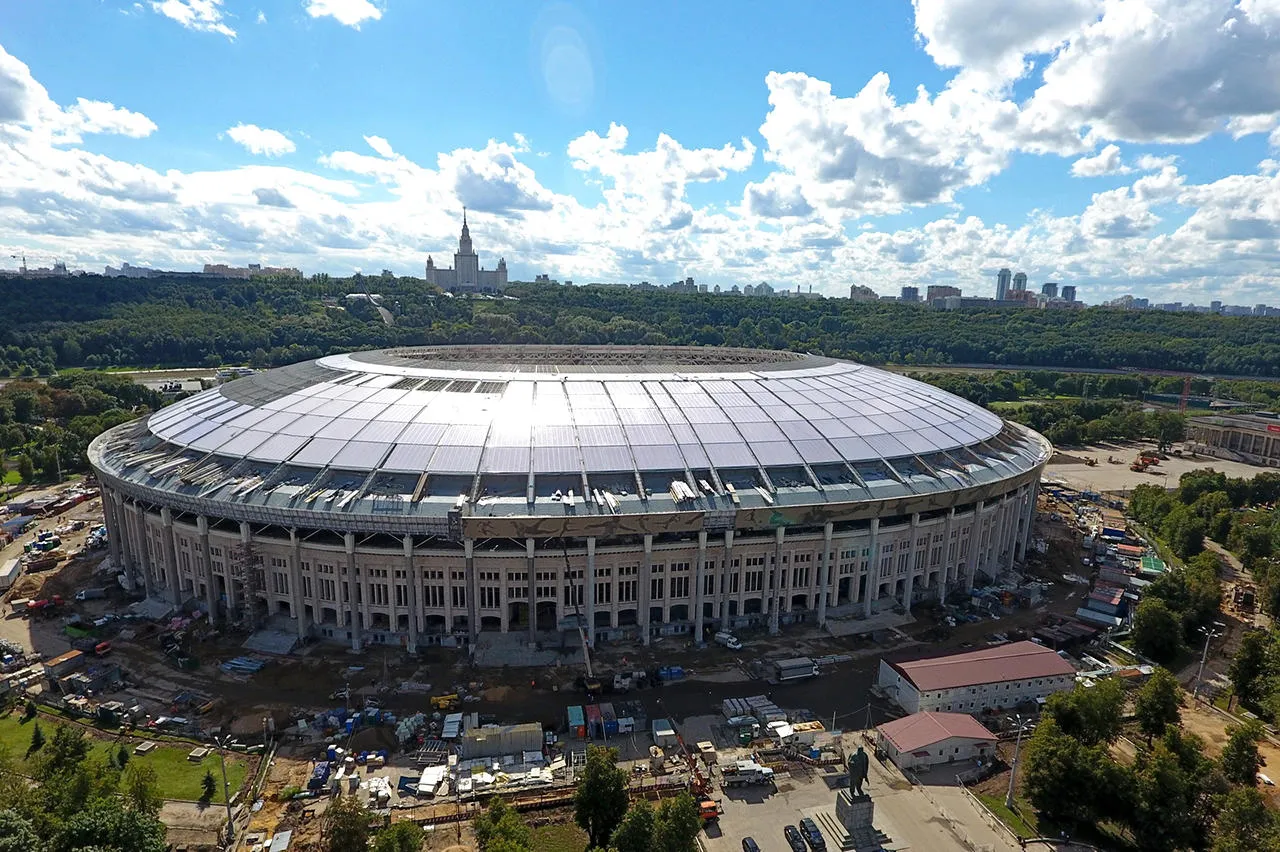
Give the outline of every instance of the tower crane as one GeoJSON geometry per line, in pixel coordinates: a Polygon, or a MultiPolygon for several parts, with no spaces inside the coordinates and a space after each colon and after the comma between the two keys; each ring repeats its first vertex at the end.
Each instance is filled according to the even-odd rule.
{"type": "MultiPolygon", "coordinates": [[[[581,612],[578,596],[573,594],[574,607],[580,641],[582,646],[585,674],[582,684],[585,691],[594,694],[599,694],[602,688],[601,683],[595,675],[590,653],[590,645],[587,632],[581,612]]],[[[567,547],[562,541],[562,553],[564,561],[567,581],[571,570],[567,547]]]]}

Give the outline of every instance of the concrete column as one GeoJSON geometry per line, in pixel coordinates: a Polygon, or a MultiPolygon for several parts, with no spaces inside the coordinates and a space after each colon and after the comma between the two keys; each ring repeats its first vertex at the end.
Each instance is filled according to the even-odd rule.
{"type": "MultiPolygon", "coordinates": [[[[349,618],[350,622],[349,627],[351,633],[352,649],[356,651],[362,650],[362,625],[356,609],[355,598],[355,591],[358,587],[359,579],[356,574],[355,545],[355,534],[347,531],[344,535],[346,578],[345,582],[347,591],[345,593],[342,577],[339,577],[338,593],[341,618],[344,622],[349,618]]],[[[362,601],[364,596],[360,595],[362,601]]]]}
{"type": "MultiPolygon", "coordinates": [[[[227,589],[229,618],[235,621],[239,607],[238,592],[234,578],[232,560],[234,555],[228,552],[227,569],[227,589]]],[[[256,570],[256,565],[252,563],[243,567],[243,572],[240,583],[245,594],[244,607],[251,615],[254,609],[254,601],[249,593],[249,589],[253,583],[249,572],[256,570]]],[[[252,531],[250,525],[246,522],[240,522],[241,545],[247,553],[252,544],[252,531]]]]}
{"type": "Polygon", "coordinates": [[[470,538],[464,538],[465,575],[468,586],[467,593],[468,625],[470,633],[470,640],[474,652],[474,645],[477,640],[480,627],[479,604],[479,578],[475,567],[474,552],[474,540],[470,538]]]}
{"type": "MultiPolygon", "coordinates": [[[[595,598],[596,582],[596,539],[593,535],[587,538],[586,564],[583,593],[586,611],[584,629],[586,633],[589,645],[593,650],[595,646],[595,620],[596,602],[595,598]]],[[[580,611],[575,607],[575,613],[580,611]]]]}
{"type": "Polygon", "coordinates": [[[784,568],[782,557],[782,553],[785,536],[785,526],[778,526],[775,531],[774,572],[774,581],[770,596],[770,603],[768,617],[768,628],[770,635],[778,635],[780,631],[779,617],[782,583],[784,579],[783,571],[788,570],[793,566],[788,565],[784,568]]]}
{"type": "Polygon", "coordinates": [[[969,547],[968,554],[964,557],[965,565],[965,591],[971,591],[974,587],[974,581],[977,568],[978,559],[980,555],[982,508],[980,503],[975,505],[973,512],[969,520],[969,547]]]}
{"type": "Polygon", "coordinates": [[[111,564],[115,567],[122,567],[122,558],[121,541],[123,534],[119,511],[120,496],[115,492],[103,487],[101,494],[103,509],[104,522],[107,529],[107,535],[111,564]]]}
{"type": "Polygon", "coordinates": [[[142,568],[144,592],[149,599],[153,592],[153,585],[150,535],[144,511],[140,506],[133,504],[134,526],[138,533],[139,550],[142,568]]]}
{"type": "Polygon", "coordinates": [[[217,620],[220,616],[217,605],[217,598],[215,578],[212,563],[212,558],[209,534],[209,525],[207,517],[202,515],[197,517],[197,524],[201,553],[201,564],[205,577],[205,604],[208,611],[208,616],[211,621],[217,620]]]}
{"type": "Polygon", "coordinates": [[[864,617],[870,617],[872,613],[872,605],[877,596],[879,581],[879,566],[880,560],[878,534],[879,530],[879,517],[870,519],[870,534],[869,553],[865,593],[863,603],[864,617]]]}
{"type": "Polygon", "coordinates": [[[653,538],[651,534],[645,534],[643,541],[643,555],[638,586],[639,623],[640,627],[642,644],[646,646],[650,645],[650,614],[651,598],[650,589],[652,561],[652,544],[653,538]]]}
{"type": "Polygon", "coordinates": [[[177,545],[171,510],[166,507],[161,510],[162,525],[164,532],[163,540],[165,580],[168,592],[167,597],[170,603],[178,606],[182,601],[181,586],[177,563],[177,545]]]}
{"type": "Polygon", "coordinates": [[[704,622],[703,605],[705,574],[705,567],[708,533],[704,530],[699,532],[697,555],[692,578],[693,586],[692,600],[694,629],[694,642],[699,647],[704,644],[704,622]]]}
{"type": "Polygon", "coordinates": [[[1031,483],[1026,486],[1027,492],[1023,517],[1024,522],[1021,545],[1022,557],[1025,562],[1034,537],[1033,532],[1038,491],[1038,484],[1031,483]]]}
{"type": "Polygon", "coordinates": [[[116,510],[121,532],[121,541],[125,587],[129,591],[133,591],[137,584],[137,557],[136,553],[137,543],[136,531],[133,526],[133,514],[123,496],[116,510]]]}
{"type": "Polygon", "coordinates": [[[917,544],[919,523],[919,514],[915,513],[911,515],[910,530],[910,544],[908,552],[907,574],[903,594],[903,606],[909,615],[910,612],[913,591],[916,556],[918,548],[917,544]]]}
{"type": "Polygon", "coordinates": [[[831,578],[831,569],[833,542],[833,522],[827,522],[824,526],[824,537],[820,565],[816,567],[818,589],[816,597],[817,623],[820,628],[825,626],[826,620],[827,601],[830,594],[831,578]]]}
{"type": "Polygon", "coordinates": [[[309,634],[310,622],[306,614],[306,604],[302,586],[301,549],[301,541],[295,528],[290,528],[290,540],[291,546],[289,563],[290,573],[290,591],[291,607],[295,619],[297,635],[300,640],[305,638],[309,634]]]}
{"type": "Polygon", "coordinates": [[[950,538],[954,523],[955,511],[954,505],[949,510],[945,520],[941,553],[942,571],[942,581],[939,598],[940,602],[945,603],[949,587],[955,568],[950,562],[950,538]]]}
{"type": "Polygon", "coordinates": [[[732,562],[732,556],[734,540],[734,529],[727,529],[724,534],[724,552],[723,563],[720,567],[717,593],[719,597],[719,617],[721,630],[729,630],[729,575],[733,571],[732,562]]]}
{"type": "Polygon", "coordinates": [[[528,632],[528,639],[531,644],[536,642],[537,636],[537,625],[536,612],[537,608],[535,567],[536,563],[535,539],[529,536],[526,540],[526,562],[528,610],[529,627],[528,632]]]}
{"type": "Polygon", "coordinates": [[[418,602],[419,581],[413,557],[414,544],[413,535],[405,535],[402,540],[403,544],[407,582],[408,596],[407,602],[409,611],[409,635],[407,647],[407,651],[412,654],[417,652],[419,639],[419,625],[420,609],[418,602]]]}

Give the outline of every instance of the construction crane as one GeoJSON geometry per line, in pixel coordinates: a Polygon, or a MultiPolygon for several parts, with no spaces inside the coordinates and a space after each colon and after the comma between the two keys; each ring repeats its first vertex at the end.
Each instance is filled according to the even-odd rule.
{"type": "MultiPolygon", "coordinates": [[[[582,616],[578,596],[573,594],[574,607],[578,631],[583,653],[585,675],[582,684],[585,691],[592,694],[600,694],[602,687],[600,682],[595,675],[590,654],[590,644],[584,620],[582,616]]],[[[566,574],[565,579],[569,580],[571,569],[567,547],[562,541],[562,553],[564,561],[566,574]]]]}
{"type": "Polygon", "coordinates": [[[1189,375],[1184,377],[1184,381],[1179,404],[1179,412],[1185,415],[1191,390],[1192,377],[1189,375]]]}

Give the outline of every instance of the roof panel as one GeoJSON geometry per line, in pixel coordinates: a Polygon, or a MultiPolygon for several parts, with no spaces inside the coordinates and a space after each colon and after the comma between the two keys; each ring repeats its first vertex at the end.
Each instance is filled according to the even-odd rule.
{"type": "Polygon", "coordinates": [[[427,446],[408,444],[398,444],[393,450],[382,466],[382,470],[390,472],[405,472],[416,473],[426,470],[432,455],[436,449],[434,445],[427,446]]]}
{"type": "Polygon", "coordinates": [[[448,427],[440,442],[442,444],[461,446],[482,446],[485,442],[485,430],[477,428],[471,425],[456,424],[448,427]]]}
{"type": "Polygon", "coordinates": [[[535,474],[560,473],[567,473],[576,474],[582,469],[581,460],[576,446],[539,446],[534,448],[532,456],[532,468],[535,474]]]}
{"type": "Polygon", "coordinates": [[[785,441],[786,437],[781,429],[772,422],[740,422],[735,425],[746,440],[752,443],[774,441],[785,441]]]}
{"type": "Polygon", "coordinates": [[[359,471],[369,471],[375,469],[387,454],[392,445],[388,442],[353,441],[349,442],[336,454],[331,463],[332,466],[359,471]]]}
{"type": "Polygon", "coordinates": [[[769,441],[752,444],[751,448],[761,465],[768,466],[796,465],[802,462],[800,454],[790,442],[784,440],[780,441],[769,441]]]}
{"type": "Polygon", "coordinates": [[[834,463],[842,461],[842,457],[832,444],[824,440],[798,440],[793,443],[805,462],[812,465],[817,464],[834,463]]]}
{"type": "Polygon", "coordinates": [[[275,463],[279,463],[290,457],[307,439],[296,436],[278,434],[273,435],[246,455],[251,459],[275,463]]]}
{"type": "Polygon", "coordinates": [[[295,464],[322,467],[326,466],[342,448],[346,441],[321,438],[313,438],[290,459],[295,464]]]}
{"type": "Polygon", "coordinates": [[[448,428],[445,424],[425,423],[414,423],[407,425],[397,440],[401,446],[413,444],[419,444],[432,447],[440,441],[448,428]]]}
{"type": "Polygon", "coordinates": [[[530,469],[530,450],[528,446],[508,446],[502,447],[490,445],[484,449],[480,464],[480,473],[511,474],[527,474],[530,469]]]}
{"type": "Polygon", "coordinates": [[[629,449],[624,446],[584,445],[582,449],[585,470],[589,472],[612,472],[633,471],[634,467],[629,449]]]}
{"type": "Polygon", "coordinates": [[[716,467],[738,468],[749,467],[757,467],[756,461],[747,445],[740,443],[721,443],[704,445],[712,465],[716,467]]]}
{"type": "Polygon", "coordinates": [[[644,445],[632,447],[637,466],[640,470],[653,471],[670,470],[674,471],[684,469],[685,464],[684,459],[679,447],[668,445],[644,445]]]}
{"type": "Polygon", "coordinates": [[[473,474],[477,472],[481,454],[481,447],[474,445],[440,445],[432,457],[430,463],[430,470],[434,473],[448,473],[473,474]]]}

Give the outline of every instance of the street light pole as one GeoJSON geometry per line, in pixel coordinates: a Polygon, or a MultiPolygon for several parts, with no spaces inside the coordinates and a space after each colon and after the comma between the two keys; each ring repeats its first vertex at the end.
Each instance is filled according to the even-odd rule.
{"type": "Polygon", "coordinates": [[[1195,686],[1193,690],[1193,698],[1198,696],[1203,673],[1207,659],[1207,654],[1211,640],[1222,634],[1219,632],[1226,628],[1222,622],[1215,622],[1210,626],[1202,626],[1198,629],[1205,635],[1205,642],[1200,663],[1197,672],[1195,686]]]}
{"type": "Polygon", "coordinates": [[[1005,802],[1005,806],[1012,810],[1014,807],[1014,793],[1020,750],[1020,744],[1022,735],[1026,729],[1023,719],[1019,714],[1014,717],[1017,726],[1017,736],[1015,744],[1015,753],[1011,767],[1008,789],[1005,802]]]}
{"type": "Polygon", "coordinates": [[[226,810],[227,823],[226,834],[228,847],[232,844],[235,836],[235,832],[230,801],[231,797],[225,764],[225,751],[230,742],[230,737],[214,738],[215,745],[219,748],[219,757],[224,788],[224,802],[226,810]]]}

